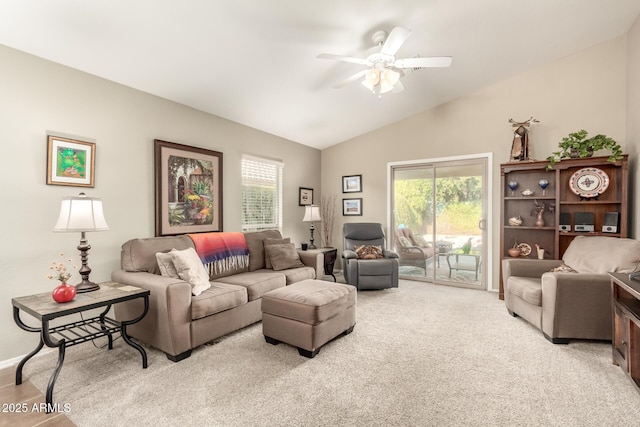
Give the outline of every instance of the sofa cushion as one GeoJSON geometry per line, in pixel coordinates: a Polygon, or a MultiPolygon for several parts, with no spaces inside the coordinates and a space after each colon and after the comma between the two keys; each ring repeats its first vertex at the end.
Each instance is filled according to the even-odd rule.
{"type": "Polygon", "coordinates": [[[306,266],[305,267],[293,268],[279,271],[286,276],[286,284],[288,285],[305,280],[310,279],[315,279],[316,275],[315,268],[306,266]]]}
{"type": "Polygon", "coordinates": [[[156,258],[160,273],[163,277],[179,278],[179,276],[172,259],[172,255],[169,253],[158,252],[156,255],[156,258]]]}
{"type": "Polygon", "coordinates": [[[202,292],[200,295],[192,297],[191,310],[191,319],[195,320],[227,310],[248,303],[247,291],[245,287],[221,283],[212,283],[210,288],[202,292]]]}
{"type": "Polygon", "coordinates": [[[245,237],[249,251],[249,272],[257,270],[264,269],[266,265],[265,258],[264,246],[263,242],[265,238],[281,239],[283,237],[278,230],[264,230],[266,231],[254,232],[246,232],[245,237]]]}
{"type": "Polygon", "coordinates": [[[132,239],[126,242],[122,245],[121,256],[121,266],[123,270],[131,272],[147,272],[155,274],[161,274],[157,262],[156,253],[161,252],[167,252],[174,248],[180,250],[188,248],[194,248],[193,241],[186,235],[179,236],[159,237],[150,238],[132,239]]]}
{"type": "Polygon", "coordinates": [[[270,269],[274,268],[272,266],[271,259],[268,249],[267,251],[267,246],[275,244],[282,244],[289,243],[291,242],[290,238],[278,239],[265,238],[263,242],[265,249],[265,268],[270,269]]]}
{"type": "Polygon", "coordinates": [[[214,283],[225,283],[244,287],[247,291],[248,301],[250,301],[261,298],[265,293],[278,288],[286,286],[286,279],[284,274],[270,270],[263,269],[257,271],[242,273],[214,280],[214,283]]]}
{"type": "Polygon", "coordinates": [[[407,237],[403,236],[398,236],[398,241],[402,247],[408,247],[413,245],[411,241],[407,237]]]}
{"type": "Polygon", "coordinates": [[[299,255],[293,243],[283,243],[279,244],[273,244],[265,246],[265,250],[269,257],[270,257],[273,270],[278,271],[293,268],[304,267],[304,265],[300,259],[299,255]]]}
{"type": "Polygon", "coordinates": [[[542,293],[541,278],[533,278],[517,276],[512,276],[508,279],[507,288],[508,292],[533,305],[541,307],[542,305],[542,293]]]}
{"type": "Polygon", "coordinates": [[[211,286],[208,272],[196,252],[194,248],[187,248],[187,249],[180,251],[173,249],[169,252],[172,258],[173,263],[181,279],[189,283],[192,287],[192,294],[196,296],[211,286]]]}
{"type": "Polygon", "coordinates": [[[578,272],[582,273],[605,274],[609,272],[630,272],[634,270],[640,261],[640,241],[627,238],[617,238],[605,236],[577,236],[571,243],[566,250],[563,256],[564,263],[570,266],[578,272]]]}

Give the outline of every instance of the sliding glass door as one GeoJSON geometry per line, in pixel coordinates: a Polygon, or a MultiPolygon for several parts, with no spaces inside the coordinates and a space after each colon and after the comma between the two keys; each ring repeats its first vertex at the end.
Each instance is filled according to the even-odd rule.
{"type": "Polygon", "coordinates": [[[487,163],[487,157],[465,159],[395,163],[390,167],[391,193],[390,201],[391,241],[400,258],[400,274],[403,278],[428,281],[436,283],[486,289],[486,239],[487,163]]]}

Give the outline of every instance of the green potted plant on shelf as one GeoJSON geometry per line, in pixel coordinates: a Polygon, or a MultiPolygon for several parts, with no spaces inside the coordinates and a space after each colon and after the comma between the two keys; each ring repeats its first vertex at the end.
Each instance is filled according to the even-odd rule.
{"type": "Polygon", "coordinates": [[[546,169],[552,169],[555,164],[559,162],[564,158],[583,158],[593,156],[594,152],[604,149],[611,151],[607,161],[614,162],[623,158],[621,147],[616,141],[611,138],[601,134],[588,138],[588,133],[585,129],[580,131],[571,133],[558,144],[561,150],[554,152],[546,159],[550,162],[546,169]]]}

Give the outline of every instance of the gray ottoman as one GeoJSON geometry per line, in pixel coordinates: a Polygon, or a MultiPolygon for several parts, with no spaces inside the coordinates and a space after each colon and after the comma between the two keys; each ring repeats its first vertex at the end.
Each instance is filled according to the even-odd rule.
{"type": "Polygon", "coordinates": [[[349,285],[309,279],[265,293],[261,299],[263,336],[267,342],[274,345],[283,342],[297,347],[300,355],[311,358],[315,356],[324,344],[339,336],[348,334],[354,329],[356,312],[356,288],[349,285]]]}

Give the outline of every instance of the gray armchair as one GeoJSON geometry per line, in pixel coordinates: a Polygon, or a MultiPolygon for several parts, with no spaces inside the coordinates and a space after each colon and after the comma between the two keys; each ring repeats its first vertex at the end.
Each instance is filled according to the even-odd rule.
{"type": "Polygon", "coordinates": [[[505,304],[508,311],[513,317],[521,317],[542,331],[544,337],[556,344],[567,344],[571,338],[580,339],[612,340],[612,310],[610,280],[607,272],[632,272],[640,261],[640,242],[632,239],[597,236],[578,236],[570,243],[561,260],[507,259],[502,260],[504,294],[505,304]],[[575,271],[559,272],[550,271],[563,264],[575,271]]]}
{"type": "Polygon", "coordinates": [[[342,256],[344,277],[347,283],[356,286],[358,290],[369,289],[380,289],[398,287],[398,253],[386,249],[384,232],[381,223],[345,223],[343,227],[343,240],[344,250],[342,256]],[[354,248],[361,245],[381,246],[384,258],[374,259],[358,259],[354,248]]]}

